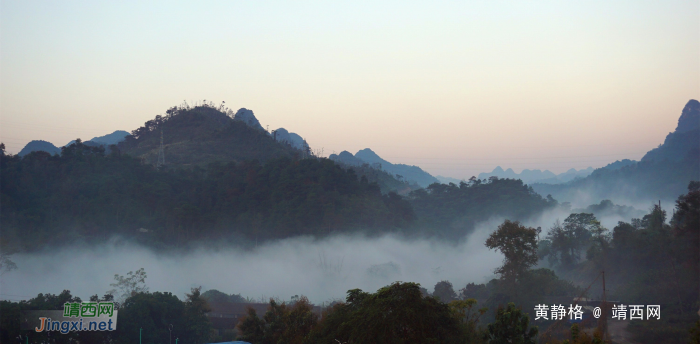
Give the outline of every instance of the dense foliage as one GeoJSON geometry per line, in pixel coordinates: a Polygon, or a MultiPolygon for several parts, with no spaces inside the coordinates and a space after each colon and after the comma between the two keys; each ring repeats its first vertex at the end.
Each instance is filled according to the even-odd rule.
{"type": "MultiPolygon", "coordinates": [[[[173,342],[176,338],[185,343],[205,343],[210,335],[210,324],[206,314],[209,305],[200,297],[199,289],[193,289],[185,301],[180,301],[178,297],[168,292],[138,293],[128,298],[118,311],[118,325],[116,331],[72,331],[65,334],[50,332],[19,331],[20,310],[62,310],[65,302],[81,302],[80,298],[73,297],[67,289],[58,295],[41,294],[27,301],[13,302],[0,300],[0,343],[12,343],[20,335],[29,337],[29,342],[72,343],[138,343],[140,335],[144,343],[166,342],[170,335],[169,325],[173,325],[173,342]]],[[[91,297],[91,301],[99,301],[96,295],[91,297]]]]}
{"type": "Polygon", "coordinates": [[[368,293],[358,289],[348,291],[346,302],[337,304],[326,313],[317,327],[312,330],[306,342],[311,343],[387,343],[461,343],[466,334],[467,328],[457,315],[451,311],[448,305],[430,297],[422,297],[419,284],[398,282],[380,289],[375,293],[368,293]]]}
{"type": "Polygon", "coordinates": [[[227,162],[234,161],[238,162],[256,159],[263,162],[282,157],[291,157],[305,153],[294,149],[290,145],[277,142],[265,131],[254,128],[241,121],[233,120],[233,112],[221,106],[205,103],[199,106],[191,107],[185,104],[168,110],[164,115],[159,115],[133,131],[123,142],[119,143],[119,149],[124,153],[143,159],[146,163],[155,164],[158,159],[158,152],[162,136],[166,165],[171,166],[205,166],[212,162],[221,161],[227,162]]]}
{"type": "Polygon", "coordinates": [[[514,220],[523,220],[544,210],[555,206],[557,202],[550,197],[546,199],[537,194],[520,180],[506,179],[500,179],[493,177],[486,181],[482,181],[473,177],[469,182],[462,182],[458,185],[452,183],[448,184],[432,184],[426,189],[422,189],[411,192],[409,199],[415,210],[421,226],[436,231],[436,235],[454,238],[460,238],[471,231],[476,223],[487,220],[494,216],[500,216],[514,220]]]}
{"type": "MultiPolygon", "coordinates": [[[[540,241],[542,255],[556,258],[551,261],[560,275],[582,285],[590,284],[601,271],[605,271],[607,295],[608,300],[616,300],[624,304],[661,305],[663,314],[660,321],[632,321],[630,328],[640,343],[666,343],[687,342],[690,329],[697,318],[696,312],[700,305],[700,222],[700,183],[692,181],[688,187],[688,193],[678,198],[673,216],[669,223],[667,213],[657,204],[653,205],[647,214],[640,219],[633,219],[629,222],[620,222],[613,228],[612,233],[601,225],[592,214],[571,214],[563,226],[556,222],[546,240],[540,241]]],[[[590,295],[594,297],[600,297],[602,285],[597,284],[590,295]]]]}
{"type": "Polygon", "coordinates": [[[496,313],[496,321],[492,324],[488,324],[488,333],[489,343],[498,344],[505,344],[509,343],[518,344],[535,344],[538,331],[538,327],[530,327],[529,322],[529,316],[516,307],[514,303],[510,303],[505,307],[500,306],[496,313]]]}
{"type": "Polygon", "coordinates": [[[241,335],[238,339],[258,344],[273,344],[280,343],[299,344],[303,343],[313,327],[318,323],[318,315],[312,312],[312,306],[305,297],[302,297],[292,305],[280,304],[273,300],[270,301],[270,306],[268,310],[262,318],[258,317],[255,310],[251,308],[248,309],[248,313],[245,317],[241,319],[238,325],[241,335]]]}
{"type": "Polygon", "coordinates": [[[541,194],[550,194],[559,201],[571,201],[576,200],[583,195],[588,195],[600,199],[608,199],[618,201],[623,197],[623,199],[661,199],[667,201],[675,200],[679,196],[684,193],[688,181],[700,179],[700,168],[697,167],[700,160],[700,151],[697,150],[689,153],[685,159],[680,161],[643,161],[617,169],[611,169],[601,168],[596,170],[587,178],[575,180],[565,184],[532,184],[533,189],[541,194]]]}
{"type": "Polygon", "coordinates": [[[63,149],[60,156],[36,151],[23,157],[1,154],[0,159],[0,193],[3,204],[0,214],[4,228],[2,235],[5,243],[13,243],[16,250],[30,250],[79,241],[93,242],[106,240],[115,235],[136,239],[154,247],[180,247],[194,241],[226,239],[256,241],[300,235],[324,235],[336,232],[363,231],[374,235],[400,230],[404,233],[425,233],[446,237],[459,237],[471,231],[474,223],[497,215],[523,219],[557,203],[553,199],[545,200],[518,180],[494,179],[488,182],[456,185],[433,184],[426,190],[414,191],[408,199],[391,192],[382,195],[378,186],[350,169],[344,169],[327,159],[308,158],[304,159],[281,158],[272,160],[263,165],[256,161],[213,163],[206,167],[161,170],[114,149],[107,155],[101,147],[86,146],[79,141],[63,149]]]}
{"type": "Polygon", "coordinates": [[[537,234],[536,229],[526,227],[517,222],[513,222],[506,220],[489,237],[485,243],[487,247],[501,252],[504,256],[503,265],[495,269],[495,273],[501,275],[501,279],[510,286],[514,295],[517,295],[517,290],[521,288],[520,284],[527,274],[530,268],[538,262],[537,249],[537,234]]]}
{"type": "Polygon", "coordinates": [[[406,227],[414,220],[413,211],[409,203],[394,193],[382,195],[378,187],[355,175],[352,170],[344,170],[327,159],[277,159],[262,165],[255,161],[210,165],[208,169],[195,168],[169,171],[160,171],[116,150],[107,156],[101,148],[87,146],[79,142],[63,149],[60,156],[37,151],[22,158],[2,154],[0,158],[0,189],[2,200],[3,239],[16,243],[19,249],[29,250],[68,242],[104,240],[113,235],[135,238],[155,246],[170,245],[179,246],[194,240],[229,238],[236,234],[249,239],[263,239],[354,230],[383,231],[406,227]]]}

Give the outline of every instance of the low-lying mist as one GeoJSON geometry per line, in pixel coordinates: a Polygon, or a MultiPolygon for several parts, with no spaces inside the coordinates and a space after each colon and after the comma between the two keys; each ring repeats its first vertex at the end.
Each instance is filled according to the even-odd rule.
{"type": "MultiPolygon", "coordinates": [[[[457,291],[469,283],[484,283],[495,277],[492,272],[504,259],[500,253],[488,250],[484,245],[486,238],[504,221],[501,217],[477,224],[475,231],[461,240],[453,242],[430,239],[406,239],[391,234],[372,238],[359,235],[338,235],[320,239],[300,237],[268,242],[255,247],[215,249],[221,245],[203,245],[180,254],[160,253],[140,245],[117,240],[101,245],[76,245],[37,253],[13,255],[12,260],[16,262],[18,269],[5,273],[0,279],[1,299],[19,300],[35,297],[39,292],[56,294],[66,289],[85,300],[95,294],[102,295],[111,289],[115,274],[123,275],[144,267],[147,274],[146,284],[151,291],[172,292],[182,299],[191,288],[201,286],[204,291],[213,289],[265,302],[271,297],[288,300],[294,295],[306,295],[314,304],[345,298],[347,290],[357,288],[372,292],[395,281],[418,282],[430,292],[440,280],[449,280],[457,291]]],[[[527,226],[542,227],[540,239],[544,239],[555,220],[563,220],[570,214],[558,207],[522,223],[527,226]]],[[[619,221],[631,221],[616,214],[599,218],[603,226],[611,230],[619,221]]]]}
{"type": "Polygon", "coordinates": [[[76,246],[61,249],[55,252],[16,255],[12,257],[19,268],[3,275],[0,285],[4,299],[28,299],[40,293],[59,293],[66,288],[84,300],[95,294],[103,295],[114,281],[114,274],[124,275],[143,267],[147,274],[146,284],[151,291],[169,291],[181,298],[193,287],[202,286],[203,290],[215,289],[227,293],[234,293],[261,301],[273,296],[288,301],[292,295],[305,295],[314,303],[345,298],[347,290],[357,288],[372,292],[395,281],[417,282],[430,291],[436,283],[442,280],[450,280],[458,290],[470,282],[484,283],[493,277],[493,269],[501,263],[502,255],[483,246],[486,238],[498,225],[499,221],[495,220],[482,224],[467,238],[456,243],[425,239],[409,240],[390,235],[373,238],[340,235],[321,239],[301,237],[265,243],[256,248],[211,250],[205,245],[181,255],[159,254],[147,248],[133,244],[106,244],[92,247],[76,246]]]}

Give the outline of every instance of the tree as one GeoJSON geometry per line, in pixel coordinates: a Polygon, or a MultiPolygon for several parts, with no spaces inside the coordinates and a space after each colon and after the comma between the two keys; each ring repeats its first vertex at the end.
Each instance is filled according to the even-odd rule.
{"type": "Polygon", "coordinates": [[[107,292],[110,294],[117,294],[117,300],[118,304],[123,304],[127,298],[128,298],[139,293],[144,293],[148,292],[148,288],[145,284],[145,280],[147,276],[144,268],[141,268],[134,273],[133,271],[128,272],[126,276],[122,276],[115,274],[114,278],[116,282],[109,285],[115,288],[107,292]]]}
{"type": "Polygon", "coordinates": [[[495,322],[488,325],[488,333],[489,343],[498,344],[535,344],[538,331],[538,327],[529,327],[529,317],[518,308],[516,308],[514,303],[509,303],[505,309],[501,305],[497,310],[495,322]]]}
{"type": "Polygon", "coordinates": [[[488,310],[486,307],[476,310],[475,307],[477,303],[476,299],[471,298],[464,300],[454,300],[449,303],[449,308],[453,316],[458,319],[466,327],[466,338],[465,342],[470,343],[480,343],[484,336],[484,329],[478,326],[479,318],[488,310]]]}
{"type": "Polygon", "coordinates": [[[581,260],[581,252],[585,252],[591,242],[594,229],[599,236],[606,230],[600,226],[600,223],[593,214],[585,213],[572,213],[564,221],[563,225],[556,221],[554,225],[550,230],[547,236],[547,240],[551,243],[548,251],[549,259],[551,264],[559,264],[564,267],[570,267],[577,263],[581,260]]]}
{"type": "Polygon", "coordinates": [[[248,301],[239,294],[227,294],[222,292],[215,289],[211,289],[201,294],[201,297],[207,300],[208,303],[213,304],[218,304],[241,303],[245,303],[248,301]]]}
{"type": "Polygon", "coordinates": [[[437,283],[434,288],[433,297],[438,298],[441,302],[448,303],[456,299],[457,296],[454,290],[451,282],[444,280],[437,283]]]}
{"type": "Polygon", "coordinates": [[[265,334],[266,326],[265,322],[257,316],[257,312],[251,306],[247,310],[247,315],[240,319],[237,327],[240,332],[239,340],[246,341],[253,343],[264,343],[265,334]]]}
{"type": "Polygon", "coordinates": [[[238,328],[241,333],[239,339],[253,343],[270,344],[282,343],[301,344],[318,321],[318,316],[312,312],[312,306],[306,297],[302,296],[291,306],[284,303],[278,303],[271,298],[268,310],[262,319],[258,317],[255,310],[251,308],[248,309],[248,314],[239,321],[238,328]]]}
{"type": "Polygon", "coordinates": [[[673,227],[675,235],[686,244],[679,247],[681,252],[686,259],[684,263],[692,267],[695,272],[695,277],[700,276],[700,250],[697,249],[700,247],[700,182],[694,181],[688,185],[688,193],[679,197],[676,203],[676,208],[671,223],[673,227]]]}
{"type": "Polygon", "coordinates": [[[306,343],[335,343],[339,342],[358,343],[462,343],[465,336],[465,328],[450,310],[449,306],[431,297],[422,297],[419,284],[398,282],[380,289],[375,293],[368,293],[358,289],[349,290],[345,303],[335,305],[306,339],[306,343]]]}
{"type": "Polygon", "coordinates": [[[485,284],[468,283],[464,288],[460,289],[460,293],[459,298],[464,299],[481,299],[483,300],[489,298],[489,291],[485,284]]]}
{"type": "Polygon", "coordinates": [[[209,337],[211,328],[211,324],[206,314],[212,310],[205,299],[200,294],[201,287],[197,288],[192,288],[190,294],[186,294],[187,298],[185,301],[184,315],[186,322],[186,335],[192,340],[197,343],[204,343],[209,337]]]}
{"type": "MultiPolygon", "coordinates": [[[[34,298],[21,302],[0,301],[0,342],[5,343],[16,343],[16,339],[18,335],[29,336],[29,343],[48,343],[48,342],[60,344],[66,343],[84,342],[85,333],[73,331],[66,334],[61,334],[57,336],[55,332],[50,332],[20,331],[20,323],[21,319],[20,312],[23,310],[62,310],[65,303],[70,302],[81,302],[80,297],[72,296],[69,290],[65,290],[59,294],[39,294],[34,298]]],[[[98,343],[101,341],[92,341],[98,343]]]]}
{"type": "Polygon", "coordinates": [[[187,328],[189,324],[185,315],[185,304],[170,292],[154,292],[152,293],[137,293],[127,298],[119,310],[118,329],[115,333],[119,343],[138,343],[141,336],[143,343],[159,343],[166,342],[170,335],[169,326],[173,324],[173,335],[180,339],[181,343],[196,343],[198,339],[192,337],[187,328]]]}
{"type": "Polygon", "coordinates": [[[10,259],[11,255],[11,254],[6,251],[6,250],[2,248],[2,245],[0,245],[0,276],[1,276],[10,271],[17,269],[17,265],[10,259]]]}
{"type": "Polygon", "coordinates": [[[485,245],[490,249],[494,249],[503,253],[505,257],[502,266],[494,270],[494,272],[501,275],[503,279],[514,287],[520,279],[530,267],[536,264],[538,260],[537,251],[537,231],[533,228],[526,227],[515,221],[506,220],[499,226],[497,231],[493,232],[486,241],[485,245]]]}

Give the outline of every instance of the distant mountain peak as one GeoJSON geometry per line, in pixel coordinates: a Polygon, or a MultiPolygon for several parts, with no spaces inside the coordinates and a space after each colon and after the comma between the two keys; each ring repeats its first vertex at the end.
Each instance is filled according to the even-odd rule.
{"type": "Polygon", "coordinates": [[[369,148],[366,148],[359,151],[355,154],[355,157],[364,161],[370,164],[374,164],[376,163],[385,165],[390,164],[389,162],[383,159],[373,151],[369,148]]]}
{"type": "Polygon", "coordinates": [[[295,133],[287,131],[285,128],[280,128],[273,131],[271,135],[273,135],[274,139],[279,142],[287,142],[293,147],[297,149],[304,150],[308,149],[308,145],[302,137],[295,133]]]}
{"type": "Polygon", "coordinates": [[[360,150],[354,155],[359,155],[357,154],[370,158],[379,159],[384,160],[375,153],[375,152],[369,148],[365,148],[365,149],[360,150]]]}
{"type": "Polygon", "coordinates": [[[33,140],[28,143],[18,154],[20,156],[24,156],[32,152],[37,151],[43,151],[47,152],[51,154],[60,154],[61,149],[49,142],[41,140],[33,140]]]}
{"type": "Polygon", "coordinates": [[[351,152],[346,151],[342,151],[342,152],[338,154],[338,157],[343,158],[347,158],[354,157],[351,152]]]}
{"type": "Polygon", "coordinates": [[[253,128],[261,130],[265,130],[254,115],[253,111],[245,108],[240,108],[235,114],[233,119],[236,120],[241,121],[245,123],[249,126],[253,128]]]}
{"type": "Polygon", "coordinates": [[[349,165],[360,165],[369,164],[373,168],[385,171],[399,179],[420,185],[422,187],[426,187],[431,184],[440,182],[439,180],[421,169],[421,167],[402,164],[395,164],[383,159],[368,147],[359,151],[353,156],[350,152],[344,151],[338,154],[330,154],[329,159],[349,165]]]}
{"type": "Polygon", "coordinates": [[[113,133],[98,137],[95,137],[88,141],[90,141],[107,145],[116,144],[124,140],[127,135],[129,135],[128,131],[121,130],[117,130],[113,132],[113,133]]]}
{"type": "Polygon", "coordinates": [[[700,137],[700,102],[694,99],[690,99],[685,105],[679,118],[677,127],[675,131],[667,135],[662,145],[649,151],[642,157],[641,161],[645,162],[652,161],[660,162],[665,160],[674,161],[681,161],[687,159],[692,159],[700,153],[700,140],[697,139],[700,137]]]}
{"type": "Polygon", "coordinates": [[[366,162],[357,158],[351,153],[347,151],[342,151],[342,152],[336,155],[337,154],[331,154],[328,159],[335,161],[343,163],[347,165],[354,166],[360,166],[366,163],[366,162]]]}
{"type": "Polygon", "coordinates": [[[519,173],[515,173],[513,169],[509,168],[505,170],[498,165],[491,173],[481,173],[478,175],[478,179],[487,179],[492,176],[495,176],[499,178],[520,179],[526,184],[539,183],[549,183],[556,184],[566,182],[576,178],[581,178],[590,174],[593,170],[591,167],[577,171],[576,169],[572,168],[566,172],[558,174],[558,175],[548,170],[532,169],[534,170],[524,169],[519,173]]]}
{"type": "Polygon", "coordinates": [[[677,127],[675,131],[678,132],[685,132],[700,128],[700,102],[694,99],[690,99],[685,106],[679,119],[677,127]]]}
{"type": "MultiPolygon", "coordinates": [[[[110,146],[108,145],[117,144],[120,142],[125,140],[126,136],[130,135],[129,132],[122,130],[117,130],[112,133],[102,136],[92,138],[92,139],[83,142],[84,144],[93,143],[91,144],[110,146]]],[[[74,140],[69,141],[64,147],[72,145],[76,141],[74,140]]]]}

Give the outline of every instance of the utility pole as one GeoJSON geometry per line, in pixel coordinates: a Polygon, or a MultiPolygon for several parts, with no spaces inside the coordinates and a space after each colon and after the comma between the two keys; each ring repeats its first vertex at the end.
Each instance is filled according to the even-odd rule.
{"type": "Polygon", "coordinates": [[[163,142],[163,132],[161,128],[160,148],[159,146],[158,156],[158,160],[156,166],[159,170],[165,163],[164,153],[163,142]]]}
{"type": "Polygon", "coordinates": [[[602,332],[603,340],[609,340],[608,328],[607,323],[607,308],[608,308],[606,299],[605,276],[604,271],[605,270],[601,271],[602,277],[603,290],[602,305],[602,314],[601,316],[603,324],[602,327],[602,332]]]}

